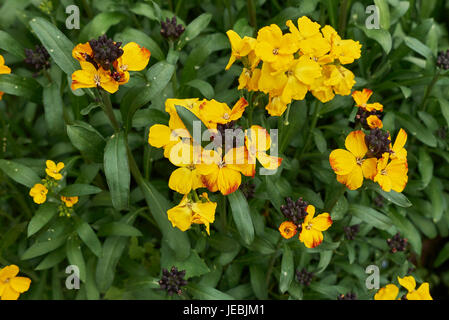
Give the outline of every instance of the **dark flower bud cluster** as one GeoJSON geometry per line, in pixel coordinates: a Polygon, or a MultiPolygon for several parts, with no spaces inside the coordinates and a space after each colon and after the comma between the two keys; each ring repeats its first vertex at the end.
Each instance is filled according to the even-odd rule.
{"type": "Polygon", "coordinates": [[[172,296],[175,293],[181,296],[182,292],[181,287],[186,286],[188,282],[184,278],[186,272],[185,270],[179,271],[174,265],[169,272],[166,268],[162,269],[162,276],[160,281],[159,279],[159,284],[161,289],[167,291],[168,295],[172,296]]]}
{"type": "Polygon", "coordinates": [[[375,206],[381,208],[384,206],[384,199],[381,195],[377,195],[373,200],[375,206]]]}
{"type": "Polygon", "coordinates": [[[50,66],[50,56],[44,46],[38,45],[36,45],[34,50],[26,48],[25,53],[26,57],[24,61],[29,65],[33,67],[36,71],[39,71],[44,69],[48,69],[50,66]]]}
{"type": "Polygon", "coordinates": [[[255,193],[255,188],[256,188],[255,184],[249,181],[246,181],[241,184],[239,188],[243,193],[246,198],[246,199],[250,199],[254,197],[255,193]]]}
{"type": "Polygon", "coordinates": [[[374,115],[378,117],[380,119],[382,119],[382,112],[378,111],[379,110],[368,111],[363,108],[358,108],[358,109],[357,113],[355,117],[355,121],[356,123],[360,123],[363,129],[364,128],[366,130],[370,130],[371,129],[368,124],[367,121],[368,117],[372,115],[374,115]]]}
{"type": "Polygon", "coordinates": [[[237,133],[239,129],[242,130],[242,127],[238,126],[236,128],[236,121],[231,121],[225,124],[217,124],[217,130],[219,133],[219,137],[221,137],[221,142],[219,138],[218,140],[214,135],[212,135],[211,140],[213,140],[215,145],[222,148],[223,149],[225,153],[231,148],[235,148],[240,147],[244,145],[244,139],[241,138],[245,137],[243,135],[235,134],[232,135],[232,143],[230,146],[228,141],[228,146],[226,146],[226,137],[228,137],[231,135],[227,134],[226,135],[226,130],[234,130],[235,133],[237,133]],[[239,141],[238,137],[242,137],[239,139],[242,141],[239,141]],[[228,149],[225,148],[227,147],[228,149]]]}
{"type": "Polygon", "coordinates": [[[360,229],[360,225],[358,224],[350,226],[345,226],[344,229],[345,235],[348,240],[354,240],[356,236],[360,229]]]}
{"type": "Polygon", "coordinates": [[[302,226],[303,219],[307,216],[306,208],[307,209],[308,204],[307,202],[303,201],[303,197],[299,198],[295,203],[290,197],[286,197],[286,204],[280,207],[281,211],[286,218],[288,220],[298,226],[298,230],[300,233],[302,226]]]}
{"type": "Polygon", "coordinates": [[[172,19],[166,18],[166,21],[161,21],[161,32],[160,30],[161,35],[165,37],[165,38],[178,39],[185,30],[184,26],[180,25],[182,24],[177,24],[177,20],[176,16],[173,16],[172,19]]]}
{"type": "Polygon", "coordinates": [[[301,284],[307,286],[309,286],[311,282],[314,275],[312,272],[307,272],[305,268],[303,268],[303,269],[299,271],[298,269],[296,272],[296,280],[301,284]]]}
{"type": "Polygon", "coordinates": [[[357,300],[357,295],[354,293],[350,292],[346,294],[340,294],[337,298],[337,300],[357,300]]]}
{"type": "Polygon", "coordinates": [[[387,243],[389,246],[392,253],[395,253],[399,251],[404,251],[407,249],[408,241],[406,238],[402,238],[398,232],[391,238],[387,239],[387,243]]]}
{"type": "Polygon", "coordinates": [[[439,52],[436,63],[437,67],[438,67],[441,69],[448,70],[449,68],[449,49],[445,52],[443,51],[439,52]]]}
{"type": "Polygon", "coordinates": [[[375,157],[378,159],[382,158],[383,153],[392,151],[390,149],[391,140],[390,140],[388,132],[383,131],[377,128],[370,130],[370,133],[365,136],[365,142],[368,148],[367,157],[375,157]]]}
{"type": "Polygon", "coordinates": [[[110,70],[114,61],[118,59],[119,57],[123,55],[123,49],[120,48],[122,43],[120,42],[115,42],[107,37],[107,35],[102,35],[97,40],[93,39],[89,41],[91,47],[93,52],[93,57],[91,57],[96,64],[101,66],[105,70],[110,70]]]}

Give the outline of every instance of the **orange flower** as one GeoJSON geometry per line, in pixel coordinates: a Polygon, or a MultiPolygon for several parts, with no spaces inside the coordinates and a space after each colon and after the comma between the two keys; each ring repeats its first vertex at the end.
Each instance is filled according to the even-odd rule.
{"type": "Polygon", "coordinates": [[[371,104],[367,104],[368,101],[372,94],[372,90],[370,90],[365,88],[361,91],[355,91],[351,94],[355,102],[357,107],[361,107],[367,111],[372,112],[370,111],[376,110],[382,112],[383,108],[382,104],[376,102],[371,104]]]}
{"type": "Polygon", "coordinates": [[[313,205],[309,205],[306,209],[308,214],[305,219],[302,225],[302,230],[299,236],[299,240],[304,243],[307,248],[314,248],[319,245],[320,245],[323,240],[323,234],[322,232],[327,230],[331,226],[333,222],[329,214],[330,213],[323,213],[315,217],[314,216],[315,212],[315,208],[313,205]]]}
{"type": "Polygon", "coordinates": [[[279,230],[281,234],[285,239],[289,239],[293,237],[297,232],[297,226],[293,223],[289,221],[285,221],[280,225],[279,230]]]}

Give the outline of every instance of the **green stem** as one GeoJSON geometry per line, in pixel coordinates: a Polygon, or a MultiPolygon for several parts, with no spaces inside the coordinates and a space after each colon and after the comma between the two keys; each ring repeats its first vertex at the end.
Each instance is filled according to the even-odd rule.
{"type": "Polygon", "coordinates": [[[440,73],[440,71],[442,70],[438,69],[435,74],[431,82],[427,88],[421,104],[421,108],[423,112],[424,111],[426,110],[426,103],[429,96],[434,86],[438,80],[440,73]]]}
{"type": "Polygon", "coordinates": [[[288,126],[289,124],[289,115],[291,104],[288,104],[285,116],[285,118],[284,122],[285,126],[288,126]]]}
{"type": "Polygon", "coordinates": [[[105,113],[108,117],[115,132],[116,133],[120,131],[120,126],[115,116],[109,94],[107,93],[102,89],[98,89],[98,91],[100,95],[100,99],[103,103],[103,109],[105,113]]]}
{"type": "Polygon", "coordinates": [[[250,19],[250,24],[254,29],[254,33],[256,33],[257,25],[256,11],[254,3],[254,0],[247,0],[247,4],[248,12],[250,19]]]}
{"type": "Polygon", "coordinates": [[[300,160],[303,155],[305,151],[307,151],[312,135],[312,133],[316,126],[317,122],[319,116],[320,106],[317,101],[316,103],[315,101],[315,108],[314,113],[312,117],[312,122],[306,137],[305,144],[304,142],[303,148],[299,149],[298,150],[295,155],[296,159],[297,158],[299,162],[300,160]]]}
{"type": "Polygon", "coordinates": [[[339,18],[340,16],[339,25],[339,34],[343,39],[345,35],[345,33],[347,16],[348,0],[342,0],[341,2],[340,11],[339,18]]]}
{"type": "Polygon", "coordinates": [[[267,270],[266,283],[268,287],[269,283],[274,266],[274,263],[281,245],[282,245],[282,237],[279,237],[278,241],[277,242],[275,252],[273,253],[269,263],[269,266],[267,270]]]}

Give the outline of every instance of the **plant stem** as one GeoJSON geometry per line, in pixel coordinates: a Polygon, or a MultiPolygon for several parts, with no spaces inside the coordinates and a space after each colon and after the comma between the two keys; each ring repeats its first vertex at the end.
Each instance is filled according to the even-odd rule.
{"type": "Polygon", "coordinates": [[[285,116],[285,118],[284,122],[285,126],[288,126],[289,124],[289,115],[291,104],[288,104],[285,116]]]}
{"type": "Polygon", "coordinates": [[[254,32],[253,33],[255,34],[257,27],[256,10],[254,4],[254,0],[247,0],[247,4],[248,12],[250,19],[250,25],[254,28],[254,32]]]}
{"type": "Polygon", "coordinates": [[[100,99],[103,103],[103,109],[105,113],[108,117],[115,132],[115,133],[119,132],[120,128],[120,126],[115,116],[109,94],[107,93],[102,89],[98,89],[98,91],[100,95],[100,99]]]}
{"type": "Polygon", "coordinates": [[[424,111],[426,110],[426,103],[429,96],[434,86],[438,80],[440,73],[441,70],[439,68],[435,73],[435,74],[431,82],[427,88],[421,104],[421,108],[423,112],[424,111]]]}
{"type": "Polygon", "coordinates": [[[316,103],[315,101],[315,108],[314,113],[312,118],[312,122],[306,137],[305,144],[304,142],[303,148],[299,149],[298,150],[295,155],[296,159],[297,158],[299,162],[301,158],[305,151],[307,151],[308,146],[309,146],[313,130],[315,129],[319,115],[320,106],[317,101],[316,103]]]}
{"type": "Polygon", "coordinates": [[[345,35],[346,24],[347,14],[348,3],[348,0],[342,0],[341,2],[339,18],[340,18],[339,23],[339,34],[343,39],[345,35]]]}
{"type": "Polygon", "coordinates": [[[277,242],[275,251],[272,256],[270,260],[268,269],[267,270],[266,282],[267,286],[268,286],[271,276],[273,270],[274,264],[276,257],[281,245],[282,245],[282,237],[280,237],[277,242]]]}

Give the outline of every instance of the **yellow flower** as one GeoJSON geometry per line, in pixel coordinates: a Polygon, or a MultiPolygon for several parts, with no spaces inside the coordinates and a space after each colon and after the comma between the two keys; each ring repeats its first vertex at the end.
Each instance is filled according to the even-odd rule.
{"type": "Polygon", "coordinates": [[[160,124],[156,124],[150,127],[148,138],[148,143],[152,146],[158,148],[164,148],[164,157],[169,158],[170,154],[172,148],[176,145],[184,138],[190,138],[190,134],[188,133],[187,129],[176,129],[172,130],[170,127],[160,124]]]}
{"type": "Polygon", "coordinates": [[[297,232],[297,226],[293,223],[289,221],[285,221],[280,225],[279,229],[280,233],[283,238],[288,239],[292,238],[297,232]]]}
{"type": "Polygon", "coordinates": [[[245,88],[249,91],[255,91],[259,90],[258,85],[259,80],[261,75],[261,69],[257,68],[253,70],[245,68],[243,68],[242,72],[239,78],[239,83],[238,90],[244,89],[245,88]]]}
{"type": "Polygon", "coordinates": [[[82,69],[75,71],[72,75],[72,83],[71,87],[73,91],[80,88],[87,88],[100,87],[110,93],[115,93],[118,89],[119,83],[112,78],[109,72],[106,71],[101,67],[97,70],[93,64],[89,62],[85,62],[81,61],[80,64],[82,69]]]}
{"type": "Polygon", "coordinates": [[[29,193],[30,196],[33,197],[33,201],[38,204],[41,204],[45,202],[47,196],[48,190],[44,185],[40,184],[35,184],[31,189],[29,193]]]}
{"type": "Polygon", "coordinates": [[[396,300],[397,296],[399,292],[399,288],[395,285],[393,284],[389,284],[382,288],[375,294],[374,299],[375,300],[396,300]]]}
{"type": "Polygon", "coordinates": [[[382,122],[376,115],[369,115],[366,120],[368,125],[371,129],[377,128],[381,129],[383,127],[383,123],[382,122]]]}
{"type": "Polygon", "coordinates": [[[92,57],[93,56],[93,52],[89,42],[85,42],[87,43],[77,44],[72,51],[72,57],[81,62],[82,61],[87,61],[88,57],[92,57]]]}
{"type": "Polygon", "coordinates": [[[329,77],[324,80],[324,84],[327,86],[331,86],[335,93],[341,95],[349,95],[353,86],[355,83],[355,76],[351,71],[347,69],[342,66],[329,65],[325,67],[329,70],[325,70],[329,76],[329,77]]]}
{"type": "Polygon", "coordinates": [[[20,270],[18,266],[14,265],[10,265],[5,267],[0,270],[0,294],[1,300],[16,300],[19,298],[20,294],[25,292],[29,289],[31,282],[30,278],[24,277],[16,277],[20,270]]]}
{"type": "Polygon", "coordinates": [[[79,199],[78,196],[70,197],[61,196],[61,200],[65,203],[66,207],[72,207],[77,203],[79,199]]]}
{"type": "Polygon", "coordinates": [[[203,183],[212,192],[220,191],[224,195],[232,193],[238,189],[241,183],[241,174],[254,177],[255,171],[254,166],[248,162],[248,153],[245,147],[237,147],[229,150],[222,159],[216,151],[211,150],[209,157],[203,157],[203,162],[197,165],[197,168],[202,176],[203,183]]]}
{"type": "Polygon", "coordinates": [[[60,162],[57,164],[51,160],[47,160],[46,163],[46,170],[47,175],[55,179],[56,180],[61,180],[63,176],[59,173],[64,167],[64,163],[62,162],[60,162]]]}
{"type": "Polygon", "coordinates": [[[392,147],[390,143],[390,148],[392,152],[390,155],[390,159],[408,160],[407,159],[407,151],[404,147],[407,140],[407,134],[404,129],[401,128],[392,147]]]}
{"type": "Polygon", "coordinates": [[[329,157],[329,161],[332,168],[337,175],[337,180],[341,183],[345,184],[350,190],[355,190],[362,186],[364,177],[369,179],[373,179],[377,172],[376,170],[377,158],[372,158],[364,159],[368,149],[365,142],[365,134],[361,130],[350,132],[345,141],[345,146],[347,150],[341,149],[337,149],[332,151],[329,157]]]}
{"type": "Polygon", "coordinates": [[[408,178],[407,174],[408,170],[408,166],[406,161],[398,158],[394,159],[389,162],[390,156],[388,152],[383,154],[382,158],[378,160],[377,165],[377,173],[374,178],[374,182],[378,183],[384,191],[389,192],[393,190],[397,192],[402,192],[407,184],[408,178]]]}
{"type": "Polygon", "coordinates": [[[307,248],[314,248],[319,245],[320,245],[323,239],[323,234],[322,232],[327,230],[331,226],[333,222],[329,214],[330,213],[323,213],[319,215],[314,218],[315,211],[315,207],[312,205],[307,205],[306,211],[308,214],[304,220],[301,232],[299,236],[299,240],[304,243],[307,248]]]}
{"type": "MultiPolygon", "coordinates": [[[[170,161],[179,168],[173,171],[169,179],[169,188],[183,194],[188,194],[192,190],[204,187],[201,176],[196,164],[200,162],[200,158],[201,154],[196,155],[195,152],[195,148],[190,144],[180,142],[172,148],[169,158],[170,161]]],[[[199,152],[201,153],[201,146],[199,152]]]]}
{"type": "Polygon", "coordinates": [[[182,231],[186,231],[191,227],[192,223],[197,224],[204,224],[206,228],[206,232],[210,235],[210,223],[214,222],[217,203],[209,201],[206,193],[202,193],[200,201],[194,202],[190,199],[187,194],[183,198],[179,204],[175,207],[168,210],[167,213],[169,221],[172,223],[173,227],[177,227],[182,231]]]}
{"type": "Polygon", "coordinates": [[[228,30],[226,33],[228,37],[231,44],[231,56],[225,69],[228,70],[236,60],[249,55],[251,51],[253,51],[254,47],[256,43],[256,39],[246,36],[242,39],[236,32],[232,30],[228,30]]]}
{"type": "Polygon", "coordinates": [[[189,99],[167,99],[165,103],[165,111],[170,114],[169,126],[172,130],[181,128],[185,129],[185,126],[178,114],[175,106],[180,106],[185,108],[192,112],[196,116],[200,119],[199,109],[200,105],[206,101],[204,100],[200,100],[197,98],[193,98],[189,99]]]}
{"type": "Polygon", "coordinates": [[[295,45],[294,37],[291,33],[283,35],[281,30],[276,24],[271,24],[270,26],[266,26],[259,30],[255,47],[255,53],[262,61],[270,63],[275,69],[281,68],[289,63],[293,59],[293,55],[298,49],[295,45]]]}
{"type": "Polygon", "coordinates": [[[287,21],[286,24],[289,28],[290,31],[294,36],[297,41],[303,40],[303,39],[319,37],[321,36],[320,31],[320,24],[317,23],[310,20],[307,16],[302,16],[304,17],[301,17],[297,20],[298,28],[294,25],[294,23],[290,20],[287,21]]]}
{"type": "Polygon", "coordinates": [[[416,283],[415,279],[411,276],[407,276],[403,278],[398,277],[398,281],[400,285],[407,289],[408,292],[406,296],[407,300],[433,300],[430,294],[429,289],[429,283],[426,282],[422,284],[421,285],[418,289],[414,289],[416,288],[416,283]]]}
{"type": "Polygon", "coordinates": [[[147,65],[149,61],[151,54],[149,50],[141,46],[134,42],[130,42],[123,47],[123,55],[118,58],[114,63],[114,67],[116,71],[120,73],[120,79],[119,84],[121,85],[127,83],[129,79],[129,71],[140,71],[144,69],[147,65]]]}
{"type": "MultiPolygon", "coordinates": [[[[5,64],[4,56],[0,55],[0,74],[9,74],[11,73],[11,69],[7,66],[5,64]]],[[[1,101],[4,93],[4,92],[0,91],[0,99],[1,101]]]]}
{"type": "Polygon", "coordinates": [[[370,90],[365,88],[361,91],[355,91],[351,94],[355,102],[357,107],[360,107],[364,109],[369,112],[374,111],[374,110],[382,112],[383,108],[382,104],[376,102],[376,103],[367,104],[368,101],[372,94],[372,90],[370,90]]]}
{"type": "Polygon", "coordinates": [[[231,110],[226,103],[221,103],[213,99],[204,103],[199,106],[199,112],[200,118],[208,128],[216,128],[216,124],[225,124],[237,120],[242,116],[244,112],[246,107],[248,106],[248,102],[242,96],[235,104],[231,110]]]}
{"type": "Polygon", "coordinates": [[[278,157],[268,155],[266,152],[270,148],[271,144],[271,138],[266,129],[262,127],[257,125],[253,125],[249,130],[245,130],[245,143],[248,153],[249,163],[254,164],[255,168],[255,161],[256,157],[265,169],[273,170],[279,167],[283,159],[278,157]]]}

